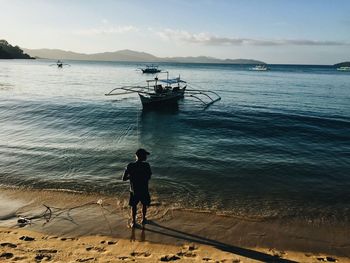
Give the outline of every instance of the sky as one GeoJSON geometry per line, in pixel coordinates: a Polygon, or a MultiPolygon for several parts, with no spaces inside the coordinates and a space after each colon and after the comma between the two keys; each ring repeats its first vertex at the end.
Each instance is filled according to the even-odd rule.
{"type": "Polygon", "coordinates": [[[350,61],[350,0],[161,0],[24,0],[0,0],[0,39],[5,39],[11,44],[33,49],[44,48],[60,49],[83,53],[95,53],[127,49],[145,52],[161,57],[188,56],[205,56],[236,59],[240,58],[261,60],[267,63],[296,64],[332,64],[344,61],[350,61]]]}

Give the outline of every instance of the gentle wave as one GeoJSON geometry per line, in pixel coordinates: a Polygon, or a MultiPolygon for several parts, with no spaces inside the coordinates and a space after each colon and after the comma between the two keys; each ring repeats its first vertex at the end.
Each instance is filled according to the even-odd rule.
{"type": "Polygon", "coordinates": [[[137,97],[110,98],[102,95],[117,86],[141,83],[148,77],[134,71],[136,64],[128,63],[81,62],[71,61],[72,67],[61,71],[47,66],[46,61],[0,63],[0,84],[0,108],[0,177],[4,185],[103,193],[118,196],[127,192],[128,185],[120,180],[126,163],[133,161],[135,150],[141,146],[151,151],[150,161],[153,171],[151,186],[153,195],[168,204],[189,209],[199,209],[253,218],[298,217],[310,220],[317,218],[349,220],[350,158],[350,92],[344,83],[348,83],[350,75],[337,72],[332,67],[320,66],[294,66],[275,65],[266,73],[248,71],[247,66],[179,64],[160,64],[164,67],[192,82],[193,86],[216,91],[223,97],[221,101],[204,110],[199,104],[185,99],[179,102],[179,108],[163,112],[143,111],[137,97]],[[15,73],[20,68],[21,76],[15,73]]]}

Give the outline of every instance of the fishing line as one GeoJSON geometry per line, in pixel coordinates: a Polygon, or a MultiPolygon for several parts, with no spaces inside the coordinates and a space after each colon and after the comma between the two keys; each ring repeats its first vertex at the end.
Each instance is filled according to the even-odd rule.
{"type": "Polygon", "coordinates": [[[138,147],[136,148],[140,148],[140,134],[139,129],[140,131],[139,122],[140,122],[139,117],[140,106],[138,106],[138,110],[136,112],[136,119],[137,123],[136,127],[137,125],[136,129],[137,128],[136,132],[137,140],[137,145],[138,147]]]}
{"type": "Polygon", "coordinates": [[[135,128],[133,127],[137,125],[131,124],[129,125],[128,125],[126,129],[122,132],[118,138],[117,143],[118,144],[123,143],[128,135],[130,135],[130,132],[135,128]]]}
{"type": "Polygon", "coordinates": [[[110,223],[109,222],[103,210],[105,210],[110,214],[116,214],[118,213],[108,210],[110,209],[105,208],[105,206],[110,206],[112,205],[108,203],[104,203],[102,199],[100,199],[96,202],[90,202],[80,205],[66,208],[62,208],[50,206],[43,204],[42,204],[46,209],[46,210],[38,215],[30,216],[31,217],[26,216],[18,215],[18,219],[17,222],[20,227],[24,227],[24,226],[32,224],[32,220],[39,219],[45,219],[45,223],[44,224],[48,223],[56,218],[60,216],[64,213],[67,213],[67,217],[69,217],[69,221],[73,222],[75,221],[71,218],[70,213],[72,210],[84,207],[93,205],[97,205],[101,208],[101,212],[109,227],[111,229],[110,223]]]}
{"type": "MultiPolygon", "coordinates": [[[[103,200],[101,199],[100,198],[97,202],[97,203],[100,207],[102,214],[105,220],[106,221],[112,235],[113,231],[111,225],[104,212],[103,205],[103,200]]],[[[106,210],[108,211],[107,208],[106,210]]]]}

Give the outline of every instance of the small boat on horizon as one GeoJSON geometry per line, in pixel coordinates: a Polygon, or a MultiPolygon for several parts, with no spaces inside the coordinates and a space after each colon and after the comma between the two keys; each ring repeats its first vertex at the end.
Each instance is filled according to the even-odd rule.
{"type": "Polygon", "coordinates": [[[59,68],[63,68],[63,66],[70,66],[70,64],[64,63],[60,60],[56,60],[58,61],[54,64],[49,65],[52,66],[57,66],[59,68]]]}
{"type": "Polygon", "coordinates": [[[151,74],[160,73],[161,71],[158,67],[157,65],[152,64],[150,65],[146,65],[146,67],[145,68],[141,68],[142,73],[151,74]]]}
{"type": "Polygon", "coordinates": [[[337,71],[350,71],[350,66],[343,66],[338,68],[337,67],[337,71]]]}
{"type": "Polygon", "coordinates": [[[267,66],[265,65],[257,65],[251,68],[250,69],[250,70],[255,71],[265,71],[269,70],[267,66]]]}

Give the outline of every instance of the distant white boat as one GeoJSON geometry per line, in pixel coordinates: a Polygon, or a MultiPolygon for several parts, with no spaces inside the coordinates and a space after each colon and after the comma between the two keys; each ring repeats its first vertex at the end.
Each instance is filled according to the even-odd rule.
{"type": "Polygon", "coordinates": [[[255,71],[267,71],[268,69],[269,68],[265,65],[257,65],[251,68],[250,69],[250,70],[255,71]]]}
{"type": "Polygon", "coordinates": [[[339,71],[350,71],[350,67],[348,66],[343,66],[336,69],[339,71]]]}

